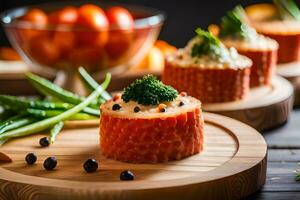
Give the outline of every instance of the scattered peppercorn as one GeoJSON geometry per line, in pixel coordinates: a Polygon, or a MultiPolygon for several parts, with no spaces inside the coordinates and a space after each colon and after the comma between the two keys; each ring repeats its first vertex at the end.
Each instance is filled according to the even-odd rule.
{"type": "Polygon", "coordinates": [[[127,170],[126,170],[122,172],[121,172],[120,176],[120,180],[134,180],[134,175],[131,171],[127,170]]]}
{"type": "Polygon", "coordinates": [[[83,168],[84,168],[86,172],[90,173],[95,172],[98,168],[98,162],[94,159],[89,159],[84,163],[83,168]]]}
{"type": "Polygon", "coordinates": [[[50,144],[50,143],[47,137],[44,137],[40,139],[39,142],[40,146],[45,147],[49,146],[50,144]]]}
{"type": "Polygon", "coordinates": [[[44,161],[43,165],[46,170],[53,170],[57,165],[57,159],[54,157],[49,157],[44,161]]]}
{"type": "Polygon", "coordinates": [[[33,153],[30,153],[26,155],[25,160],[26,161],[28,165],[30,165],[34,164],[37,160],[37,156],[33,153]]]}
{"type": "Polygon", "coordinates": [[[186,104],[183,103],[185,102],[180,101],[179,105],[180,107],[186,104]]]}
{"type": "Polygon", "coordinates": [[[122,107],[118,104],[114,104],[112,107],[112,110],[117,111],[115,110],[120,110],[121,108],[122,107]]]}
{"type": "Polygon", "coordinates": [[[160,109],[160,112],[165,112],[166,110],[167,109],[164,108],[160,109]]]}
{"type": "Polygon", "coordinates": [[[136,106],[134,108],[134,112],[136,113],[140,111],[140,107],[136,106]]]}

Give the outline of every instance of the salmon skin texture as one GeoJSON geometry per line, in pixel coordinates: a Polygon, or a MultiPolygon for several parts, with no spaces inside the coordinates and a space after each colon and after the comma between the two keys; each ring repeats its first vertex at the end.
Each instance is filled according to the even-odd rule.
{"type": "Polygon", "coordinates": [[[255,87],[265,85],[270,85],[272,80],[272,78],[275,72],[277,61],[277,49],[275,50],[269,50],[261,51],[257,50],[257,51],[242,49],[238,49],[239,54],[246,56],[251,59],[253,64],[251,68],[250,79],[250,87],[255,87]]]}
{"type": "Polygon", "coordinates": [[[250,72],[250,66],[242,69],[203,69],[196,66],[185,67],[181,67],[174,64],[170,63],[166,59],[164,71],[162,76],[162,80],[164,84],[169,85],[173,87],[179,91],[186,91],[189,95],[201,100],[202,103],[226,102],[238,100],[245,98],[249,90],[250,72]]]}
{"type": "Polygon", "coordinates": [[[125,162],[136,163],[156,163],[165,162],[173,160],[178,160],[198,153],[203,150],[204,123],[201,112],[201,107],[175,115],[158,118],[129,118],[112,115],[108,113],[102,113],[100,121],[100,148],[103,155],[109,158],[125,162]]]}
{"type": "Polygon", "coordinates": [[[278,63],[286,63],[300,61],[300,33],[291,35],[285,34],[282,35],[269,33],[262,33],[265,35],[277,41],[279,45],[278,56],[278,63]]]}

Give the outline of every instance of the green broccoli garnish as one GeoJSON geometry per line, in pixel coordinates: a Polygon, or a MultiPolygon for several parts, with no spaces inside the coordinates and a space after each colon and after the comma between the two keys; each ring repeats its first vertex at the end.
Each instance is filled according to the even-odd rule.
{"type": "Polygon", "coordinates": [[[123,90],[123,93],[122,98],[124,102],[128,102],[131,100],[143,105],[157,105],[162,102],[171,101],[175,99],[178,95],[178,93],[173,87],[164,85],[161,81],[157,80],[155,76],[151,75],[145,75],[142,79],[138,79],[136,80],[130,85],[123,90]]]}

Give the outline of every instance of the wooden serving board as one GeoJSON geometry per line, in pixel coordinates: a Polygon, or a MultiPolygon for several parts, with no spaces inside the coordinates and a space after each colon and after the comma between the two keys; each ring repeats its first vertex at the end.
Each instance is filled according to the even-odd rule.
{"type": "Polygon", "coordinates": [[[290,82],[294,87],[294,105],[296,106],[300,106],[300,62],[292,62],[294,63],[278,64],[277,70],[277,74],[285,78],[290,81],[290,82]]]}
{"type": "Polygon", "coordinates": [[[39,148],[38,141],[42,135],[36,135],[11,141],[0,148],[0,150],[12,158],[14,162],[0,165],[0,199],[29,199],[58,200],[108,199],[112,200],[117,199],[141,199],[148,200],[159,199],[163,200],[168,199],[176,200],[189,199],[225,199],[238,199],[246,196],[256,191],[265,183],[266,173],[266,159],[267,147],[264,139],[256,130],[240,122],[220,115],[205,113],[205,144],[204,151],[198,154],[182,160],[158,164],[134,164],[124,163],[104,158],[99,149],[99,136],[97,128],[91,128],[72,130],[64,130],[58,137],[56,143],[47,148],[39,148]],[[101,166],[97,172],[89,174],[85,172],[82,167],[84,161],[89,158],[96,158],[101,166]],[[45,171],[41,165],[47,156],[56,156],[58,160],[57,170],[52,171],[45,171]],[[127,169],[133,171],[135,175],[135,181],[119,181],[120,172],[127,169]],[[24,158],[28,152],[35,152],[38,157],[37,165],[29,166],[25,163],[24,158]]]}
{"type": "Polygon", "coordinates": [[[222,103],[218,103],[204,104],[202,108],[206,111],[217,113],[239,120],[247,124],[260,131],[270,129],[278,126],[282,124],[287,121],[293,106],[293,88],[291,84],[286,80],[278,76],[272,78],[273,80],[271,86],[267,86],[259,87],[251,89],[247,97],[243,100],[231,102],[222,103]]]}

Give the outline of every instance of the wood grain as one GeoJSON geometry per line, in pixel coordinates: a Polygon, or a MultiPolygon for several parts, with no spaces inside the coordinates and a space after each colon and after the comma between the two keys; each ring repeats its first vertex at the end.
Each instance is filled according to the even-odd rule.
{"type": "Polygon", "coordinates": [[[97,128],[92,128],[65,130],[59,135],[55,144],[48,148],[38,148],[38,141],[41,135],[37,135],[10,141],[0,149],[14,159],[13,163],[0,165],[0,199],[29,199],[117,199],[223,199],[238,199],[252,193],[260,188],[265,183],[266,169],[266,143],[260,134],[253,129],[244,124],[229,118],[214,114],[205,113],[206,128],[205,147],[204,152],[180,161],[174,161],[161,164],[132,164],[119,162],[104,158],[99,151],[99,137],[97,128]],[[100,163],[100,170],[95,173],[88,174],[83,171],[82,165],[85,160],[92,157],[96,158],[100,163]],[[58,160],[58,166],[56,170],[50,172],[42,169],[43,160],[50,155],[56,156],[58,160]],[[136,180],[129,182],[119,182],[120,171],[130,168],[135,174],[136,180]],[[29,152],[35,152],[38,156],[37,164],[28,167],[24,161],[24,157],[29,152]]]}
{"type": "Polygon", "coordinates": [[[12,160],[9,156],[4,153],[0,152],[0,163],[7,163],[12,162],[12,160]]]}
{"type": "Polygon", "coordinates": [[[212,112],[224,115],[233,118],[237,119],[251,126],[260,131],[269,129],[280,125],[287,121],[293,104],[293,89],[290,83],[284,79],[280,77],[274,77],[271,86],[267,86],[255,88],[251,89],[249,94],[246,99],[239,101],[230,102],[224,103],[220,103],[204,104],[203,107],[204,111],[212,112]]]}
{"type": "Polygon", "coordinates": [[[290,82],[294,87],[294,104],[295,106],[299,106],[300,104],[300,62],[295,62],[291,63],[283,64],[278,64],[277,70],[277,74],[285,78],[290,81],[290,82]]]}

